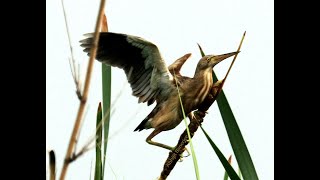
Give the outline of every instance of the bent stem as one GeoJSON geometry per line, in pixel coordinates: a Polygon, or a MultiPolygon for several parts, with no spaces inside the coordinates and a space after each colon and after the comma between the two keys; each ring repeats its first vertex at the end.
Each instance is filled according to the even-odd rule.
{"type": "Polygon", "coordinates": [[[76,139],[79,133],[80,125],[82,121],[85,108],[88,96],[89,88],[92,72],[94,61],[96,54],[98,42],[98,38],[101,24],[101,21],[105,4],[105,0],[101,0],[100,5],[99,11],[96,24],[94,36],[94,41],[93,46],[91,50],[91,56],[90,56],[86,74],[82,99],[81,98],[80,103],[77,115],[72,133],[69,143],[66,155],[64,161],[60,177],[60,180],[64,180],[69,165],[72,159],[72,156],[74,152],[74,148],[76,143],[76,139]]]}

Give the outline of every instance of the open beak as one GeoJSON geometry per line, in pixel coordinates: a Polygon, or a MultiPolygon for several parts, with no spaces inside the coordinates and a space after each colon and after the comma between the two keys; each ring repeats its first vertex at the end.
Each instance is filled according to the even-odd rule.
{"type": "Polygon", "coordinates": [[[217,55],[213,56],[213,58],[215,62],[215,64],[216,64],[222,61],[223,60],[235,55],[239,53],[241,51],[236,51],[238,52],[233,52],[225,54],[219,55],[217,55]]]}

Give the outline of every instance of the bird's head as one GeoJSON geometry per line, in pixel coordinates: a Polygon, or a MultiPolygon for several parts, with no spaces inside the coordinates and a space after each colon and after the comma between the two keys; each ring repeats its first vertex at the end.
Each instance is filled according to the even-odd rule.
{"type": "Polygon", "coordinates": [[[238,52],[234,52],[218,55],[207,55],[202,57],[199,62],[197,66],[197,70],[211,69],[217,64],[225,59],[229,58],[230,57],[239,53],[241,51],[236,51],[238,52]]]}

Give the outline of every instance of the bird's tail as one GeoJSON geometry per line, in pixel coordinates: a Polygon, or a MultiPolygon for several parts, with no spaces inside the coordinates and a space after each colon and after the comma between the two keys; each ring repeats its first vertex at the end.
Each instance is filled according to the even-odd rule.
{"type": "Polygon", "coordinates": [[[148,117],[146,118],[138,125],[134,131],[140,131],[148,128],[145,127],[145,126],[149,119],[148,117]]]}
{"type": "Polygon", "coordinates": [[[140,131],[145,129],[149,129],[152,128],[151,123],[152,120],[155,115],[161,108],[161,107],[158,103],[156,106],[144,120],[138,125],[134,131],[140,131]]]}

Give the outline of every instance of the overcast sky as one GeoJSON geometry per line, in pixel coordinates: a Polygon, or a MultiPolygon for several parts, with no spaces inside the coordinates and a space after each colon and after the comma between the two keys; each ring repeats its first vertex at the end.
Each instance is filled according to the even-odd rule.
{"type": "MultiPolygon", "coordinates": [[[[143,0],[107,0],[105,11],[108,19],[109,31],[139,36],[155,43],[158,47],[168,65],[178,58],[187,53],[193,53],[180,72],[184,75],[192,76],[198,61],[201,57],[196,42],[201,45],[206,54],[221,54],[235,51],[239,45],[243,32],[247,31],[241,51],[225,84],[224,91],[230,104],[253,160],[260,180],[274,180],[274,6],[273,1],[267,0],[226,0],[222,1],[202,0],[193,1],[189,0],[163,0],[159,1],[143,0]]],[[[138,99],[132,96],[130,87],[122,70],[112,67],[112,101],[121,93],[119,100],[112,105],[112,110],[107,157],[106,179],[132,180],[145,179],[155,179],[160,175],[164,163],[168,155],[168,151],[148,144],[144,140],[153,130],[146,130],[139,132],[132,132],[136,127],[154,107],[143,104],[138,104],[138,99]]],[[[68,60],[70,52],[64,20],[61,1],[57,0],[47,0],[46,11],[46,144],[47,151],[54,149],[57,156],[57,167],[59,176],[79,104],[76,94],[68,60]]],[[[99,0],[80,0],[76,1],[64,0],[75,58],[80,64],[82,75],[86,73],[87,56],[79,45],[79,40],[84,39],[83,34],[94,31],[99,4],[99,0]]],[[[198,130],[193,138],[193,142],[198,161],[201,179],[223,179],[224,169],[202,132],[198,130]]],[[[101,64],[95,61],[89,96],[88,106],[82,128],[77,149],[81,148],[95,132],[95,119],[97,106],[101,99],[101,64]]],[[[238,169],[228,137],[216,103],[214,103],[209,110],[202,125],[226,157],[233,155],[233,168],[238,169]]],[[[69,166],[66,179],[90,180],[90,172],[94,167],[95,150],[91,150],[69,166]]],[[[178,163],[167,179],[169,180],[185,179],[190,180],[196,179],[191,155],[182,162],[178,163]]],[[[174,146],[186,126],[182,123],[173,130],[161,133],[154,140],[174,146]]],[[[217,65],[214,69],[219,78],[224,76],[232,60],[231,57],[217,65]]]]}

